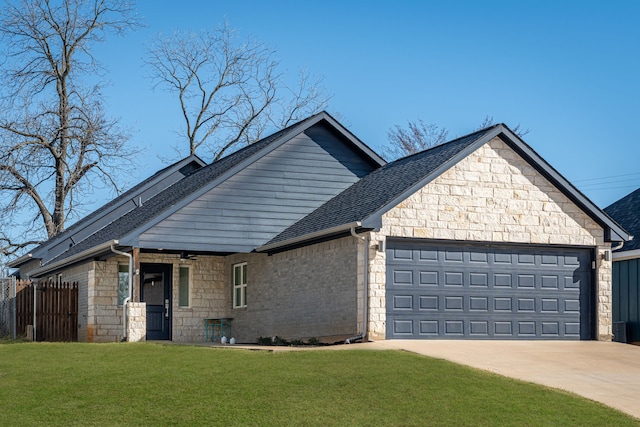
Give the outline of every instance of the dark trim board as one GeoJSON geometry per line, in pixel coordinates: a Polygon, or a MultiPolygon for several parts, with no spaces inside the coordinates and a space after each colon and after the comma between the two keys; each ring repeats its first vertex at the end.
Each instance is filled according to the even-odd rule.
{"type": "Polygon", "coordinates": [[[386,287],[387,339],[467,339],[588,340],[594,338],[595,310],[595,291],[592,266],[594,248],[532,245],[519,245],[403,239],[388,239],[387,244],[387,274],[386,287]]]}

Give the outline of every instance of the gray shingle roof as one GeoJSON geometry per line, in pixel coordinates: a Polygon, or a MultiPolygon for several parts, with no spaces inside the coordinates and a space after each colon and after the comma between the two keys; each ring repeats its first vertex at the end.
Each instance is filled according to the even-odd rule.
{"type": "Polygon", "coordinates": [[[33,253],[37,253],[40,248],[48,246],[57,241],[63,240],[73,234],[77,229],[90,222],[95,220],[103,212],[108,210],[114,206],[120,203],[124,200],[128,200],[142,188],[152,181],[180,163],[192,159],[192,163],[204,162],[196,156],[190,156],[174,163],[156,172],[146,179],[140,182],[115,198],[109,201],[97,209],[71,225],[63,231],[32,250],[33,253]]]}
{"type": "Polygon", "coordinates": [[[631,234],[635,236],[634,240],[626,242],[619,252],[640,249],[640,189],[637,189],[604,209],[604,211],[631,234]]]}
{"type": "Polygon", "coordinates": [[[277,132],[193,172],[147,201],[141,206],[124,215],[70,248],[65,252],[49,262],[54,262],[77,254],[111,240],[117,240],[140,227],[180,201],[211,182],[241,162],[269,145],[291,129],[316,116],[312,116],[287,128],[277,132]]]}
{"type": "Polygon", "coordinates": [[[65,252],[50,260],[38,270],[47,271],[47,265],[58,265],[68,258],[89,252],[93,249],[114,240],[121,240],[121,245],[131,245],[130,239],[135,240],[137,230],[170,213],[172,208],[181,204],[200,191],[204,191],[220,177],[277,141],[285,142],[288,135],[294,136],[320,121],[325,120],[339,127],[346,137],[374,163],[379,165],[384,164],[384,160],[337,122],[327,113],[323,111],[300,121],[229,155],[209,165],[203,167],[193,172],[147,201],[141,206],[124,215],[70,248],[65,252]]]}
{"type": "Polygon", "coordinates": [[[495,125],[413,155],[389,163],[366,176],[330,200],[313,212],[297,222],[272,239],[266,246],[294,239],[303,236],[358,221],[363,221],[421,182],[432,174],[434,178],[440,168],[496,127],[501,125],[495,125]]]}

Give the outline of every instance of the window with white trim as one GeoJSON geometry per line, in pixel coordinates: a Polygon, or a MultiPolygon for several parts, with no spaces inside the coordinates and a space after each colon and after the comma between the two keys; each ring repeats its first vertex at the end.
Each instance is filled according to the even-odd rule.
{"type": "Polygon", "coordinates": [[[179,266],[179,307],[190,307],[190,268],[187,266],[179,266]]]}
{"type": "Polygon", "coordinates": [[[239,308],[246,307],[247,303],[246,297],[247,279],[247,262],[233,265],[233,308],[239,308]]]}

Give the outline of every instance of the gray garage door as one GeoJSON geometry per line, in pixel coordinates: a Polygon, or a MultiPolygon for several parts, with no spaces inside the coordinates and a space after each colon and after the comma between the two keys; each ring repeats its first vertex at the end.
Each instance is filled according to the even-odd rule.
{"type": "Polygon", "coordinates": [[[591,249],[526,246],[494,246],[475,244],[449,244],[420,240],[388,240],[387,245],[387,279],[386,283],[387,339],[591,339],[592,332],[591,249]]]}

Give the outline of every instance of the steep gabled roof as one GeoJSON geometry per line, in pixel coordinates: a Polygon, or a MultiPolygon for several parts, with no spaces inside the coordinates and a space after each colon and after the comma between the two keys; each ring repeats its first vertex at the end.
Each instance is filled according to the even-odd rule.
{"type": "MultiPolygon", "coordinates": [[[[640,189],[637,189],[604,209],[605,212],[632,234],[636,236],[640,236],[640,189]]],[[[618,252],[625,252],[635,250],[640,250],[640,239],[634,239],[624,244],[624,245],[618,252]]]]}
{"type": "Polygon", "coordinates": [[[326,121],[344,136],[359,151],[377,166],[384,165],[385,161],[325,112],[321,112],[286,128],[229,155],[192,173],[155,196],[142,205],[114,221],[92,235],[72,247],[51,262],[33,272],[34,276],[50,271],[52,267],[62,264],[65,260],[104,245],[109,242],[116,241],[122,246],[134,246],[137,238],[141,232],[156,224],[201,195],[208,191],[256,160],[312,126],[322,121],[326,121]]]}
{"type": "Polygon", "coordinates": [[[300,244],[308,240],[321,238],[330,234],[344,233],[354,226],[363,229],[380,229],[383,214],[462,160],[478,148],[496,137],[501,137],[504,142],[516,151],[597,222],[607,230],[607,239],[614,241],[621,241],[630,239],[628,233],[613,221],[555,170],[516,135],[503,124],[497,124],[424,151],[392,162],[366,176],[307,216],[285,230],[256,251],[269,251],[288,246],[300,244]]]}

